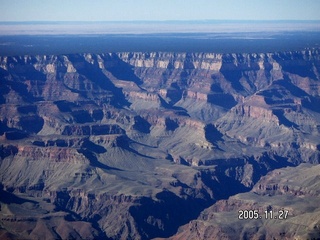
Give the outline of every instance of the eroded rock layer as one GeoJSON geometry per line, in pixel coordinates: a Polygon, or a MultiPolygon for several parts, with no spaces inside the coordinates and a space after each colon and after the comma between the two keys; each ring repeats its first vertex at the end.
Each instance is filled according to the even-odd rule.
{"type": "Polygon", "coordinates": [[[198,217],[199,213],[216,201],[250,189],[269,171],[282,167],[298,165],[303,162],[320,163],[320,55],[318,49],[298,52],[247,54],[179,53],[119,53],[0,57],[0,178],[3,195],[9,198],[1,198],[0,224],[2,236],[10,238],[32,238],[46,236],[50,238],[76,238],[147,239],[157,237],[169,237],[177,231],[178,227],[198,217]]]}
{"type": "Polygon", "coordinates": [[[253,188],[250,192],[235,195],[226,200],[221,200],[202,212],[197,220],[192,221],[187,225],[181,227],[176,235],[169,239],[317,239],[320,235],[320,217],[319,213],[320,209],[319,198],[320,198],[319,165],[303,164],[297,167],[289,167],[278,170],[274,170],[260,180],[253,188]]]}

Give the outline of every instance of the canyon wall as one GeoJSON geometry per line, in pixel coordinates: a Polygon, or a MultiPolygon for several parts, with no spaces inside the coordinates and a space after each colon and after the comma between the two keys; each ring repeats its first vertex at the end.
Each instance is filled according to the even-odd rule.
{"type": "Polygon", "coordinates": [[[75,234],[85,237],[147,239],[157,237],[171,237],[180,226],[199,216],[200,212],[218,200],[252,189],[262,176],[275,169],[305,163],[320,163],[320,59],[319,48],[307,51],[251,54],[177,53],[137,53],[133,52],[119,53],[0,57],[0,178],[3,193],[9,195],[14,204],[1,199],[1,223],[5,236],[29,238],[38,234],[54,236],[71,237],[75,234]],[[65,230],[42,232],[39,226],[31,234],[29,230],[21,231],[8,222],[23,221],[26,229],[35,228],[28,223],[32,208],[39,216],[32,218],[32,222],[58,228],[57,222],[63,215],[71,225],[65,230]],[[83,225],[87,231],[81,232],[76,226],[83,225]]]}

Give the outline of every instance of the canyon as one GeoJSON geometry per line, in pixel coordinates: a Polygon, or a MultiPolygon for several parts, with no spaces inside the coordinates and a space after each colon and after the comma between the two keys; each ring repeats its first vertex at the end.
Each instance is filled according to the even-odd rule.
{"type": "Polygon", "coordinates": [[[238,194],[229,198],[228,200],[220,200],[210,207],[204,210],[200,215],[197,220],[192,221],[179,229],[178,233],[170,239],[257,239],[317,239],[319,235],[320,224],[319,209],[319,165],[302,164],[297,167],[288,167],[273,171],[260,179],[250,192],[238,194]],[[254,219],[244,218],[240,215],[242,211],[249,211],[254,210],[259,211],[261,218],[254,219]],[[270,210],[274,214],[271,219],[270,210]],[[281,211],[286,212],[281,216],[281,211]],[[268,216],[264,213],[268,210],[268,216]]]}
{"type": "Polygon", "coordinates": [[[318,200],[320,148],[320,50],[315,48],[302,51],[240,54],[149,52],[129,52],[90,54],[0,56],[0,180],[1,184],[0,211],[0,237],[11,239],[21,238],[30,239],[84,238],[89,239],[149,239],[153,238],[194,239],[196,232],[200,232],[199,239],[241,236],[246,237],[319,237],[320,219],[313,215],[314,221],[297,233],[292,232],[293,223],[282,222],[281,230],[277,221],[251,221],[242,233],[244,221],[237,221],[238,210],[248,208],[263,209],[272,204],[291,203],[287,198],[295,196],[289,212],[296,227],[300,215],[306,219],[311,209],[320,209],[315,203],[303,202],[302,197],[311,195],[318,200]],[[297,184],[282,183],[286,179],[297,184]],[[259,234],[253,234],[252,225],[259,234]],[[305,185],[302,190],[294,186],[305,185]],[[227,235],[231,228],[234,235],[227,235]]]}

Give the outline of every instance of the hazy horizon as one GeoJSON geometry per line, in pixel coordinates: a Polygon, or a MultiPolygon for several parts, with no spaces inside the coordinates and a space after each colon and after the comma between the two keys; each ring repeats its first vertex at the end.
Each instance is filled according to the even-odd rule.
{"type": "Polygon", "coordinates": [[[186,21],[182,20],[171,20],[169,21],[24,21],[26,22],[14,21],[0,22],[0,35],[49,35],[90,34],[140,34],[163,33],[237,33],[241,32],[245,33],[252,32],[260,32],[264,34],[270,32],[307,31],[320,31],[320,20],[307,20],[303,21],[297,20],[258,20],[254,21],[242,20],[190,20],[186,21]]]}

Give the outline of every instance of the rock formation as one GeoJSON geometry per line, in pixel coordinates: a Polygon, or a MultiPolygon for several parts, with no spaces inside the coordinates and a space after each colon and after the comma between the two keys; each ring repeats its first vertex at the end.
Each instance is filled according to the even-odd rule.
{"type": "Polygon", "coordinates": [[[241,192],[249,191],[269,171],[306,162],[319,164],[320,138],[320,55],[318,49],[304,51],[254,54],[165,53],[123,53],[85,54],[0,57],[0,177],[3,195],[9,198],[1,198],[0,224],[2,236],[9,238],[31,238],[45,236],[56,238],[79,238],[144,239],[173,236],[180,226],[198,217],[200,212],[215,202],[241,192]]]}
{"type": "Polygon", "coordinates": [[[169,239],[317,239],[320,235],[320,219],[319,215],[320,207],[319,200],[320,196],[319,185],[319,165],[303,164],[297,167],[289,167],[278,170],[274,170],[262,178],[253,188],[250,192],[235,195],[226,200],[221,200],[217,202],[211,207],[206,209],[200,214],[199,218],[180,228],[177,234],[169,239]],[[242,213],[244,211],[255,211],[260,215],[256,219],[242,213]]]}

